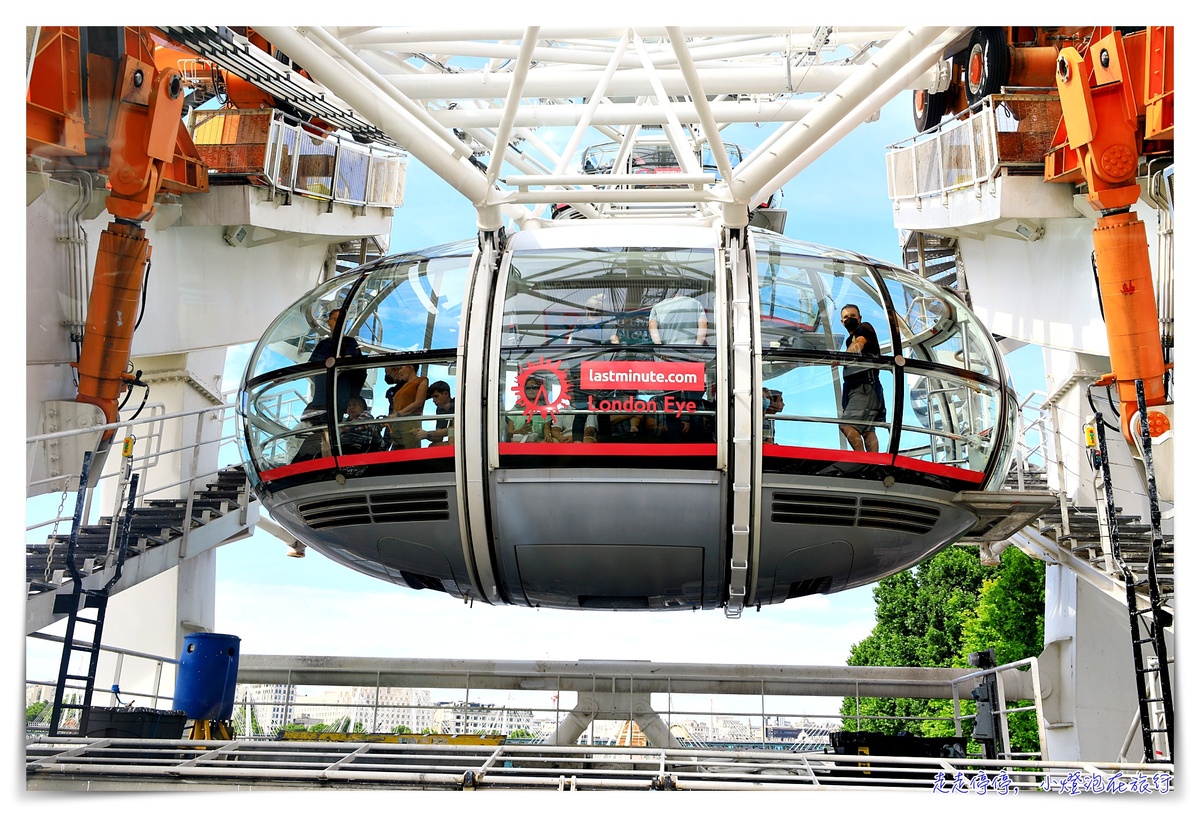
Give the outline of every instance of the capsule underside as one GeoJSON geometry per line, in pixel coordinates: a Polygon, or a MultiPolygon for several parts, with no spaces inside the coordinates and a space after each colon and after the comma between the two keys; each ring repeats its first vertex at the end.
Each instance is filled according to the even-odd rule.
{"type": "Polygon", "coordinates": [[[466,243],[385,259],[342,277],[301,299],[268,330],[250,362],[241,399],[248,470],[272,518],[303,542],[351,568],[398,584],[491,603],[574,609],[709,609],[738,604],[766,604],[863,585],[910,566],[959,538],[976,520],[954,497],[960,490],[993,488],[1007,468],[1012,442],[1012,396],[995,342],[959,300],[910,274],[854,255],[751,230],[748,253],[725,252],[715,230],[574,222],[515,235],[495,267],[475,268],[487,259],[466,243]],[[848,445],[840,396],[847,382],[870,375],[884,397],[883,419],[850,426],[876,432],[878,451],[854,450],[848,445]],[[851,299],[879,336],[881,352],[867,361],[847,353],[838,311],[851,299]],[[454,404],[427,403],[414,415],[400,415],[388,378],[411,390],[424,376],[426,389],[446,385],[454,404]],[[371,419],[353,419],[346,404],[350,392],[369,404],[371,419]],[[315,346],[328,336],[331,355],[310,361],[315,346]],[[330,328],[321,319],[334,307],[343,314],[330,328]],[[364,428],[385,440],[363,444],[364,428]]]}

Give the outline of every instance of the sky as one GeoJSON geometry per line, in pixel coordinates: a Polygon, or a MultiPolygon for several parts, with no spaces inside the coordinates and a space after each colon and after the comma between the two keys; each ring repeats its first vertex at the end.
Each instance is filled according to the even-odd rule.
{"type": "MultiPolygon", "coordinates": [[[[853,644],[868,635],[875,621],[871,586],[746,610],[738,620],[727,619],[722,610],[656,613],[536,610],[465,603],[440,593],[398,587],[350,570],[309,549],[304,559],[288,558],[285,544],[262,530],[249,539],[220,547],[217,557],[216,617],[213,631],[240,636],[242,654],[288,654],[436,658],[551,660],[589,659],[814,665],[843,665],[853,644]]],[[[884,148],[913,134],[907,93],[885,107],[878,121],[860,126],[785,186],[781,205],[788,210],[785,232],[789,237],[846,248],[899,264],[900,252],[884,175],[884,148]]],[[[473,235],[475,211],[455,190],[410,157],[404,206],[395,212],[390,251],[414,250],[473,235]]],[[[751,124],[727,128],[722,138],[751,149],[765,135],[751,124]]],[[[245,353],[231,354],[225,383],[239,382],[245,353]]],[[[31,667],[42,660],[57,661],[57,650],[38,646],[29,651],[31,667]]],[[[827,698],[823,714],[834,714],[840,700],[827,698]]],[[[1033,372],[1026,388],[1043,388],[1039,372],[1033,372]]]]}

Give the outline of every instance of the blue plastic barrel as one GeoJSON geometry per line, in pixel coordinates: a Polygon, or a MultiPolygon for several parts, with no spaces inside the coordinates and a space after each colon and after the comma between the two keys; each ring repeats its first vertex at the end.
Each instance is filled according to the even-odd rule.
{"type": "Polygon", "coordinates": [[[173,704],[175,709],[185,711],[192,720],[228,720],[232,718],[239,660],[240,637],[213,633],[194,633],[186,636],[177,673],[173,704]]]}

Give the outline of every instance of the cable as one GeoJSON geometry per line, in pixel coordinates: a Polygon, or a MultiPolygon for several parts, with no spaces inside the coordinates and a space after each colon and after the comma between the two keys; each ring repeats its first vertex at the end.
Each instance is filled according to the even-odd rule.
{"type": "Polygon", "coordinates": [[[213,88],[213,95],[223,107],[228,105],[229,101],[226,82],[223,75],[218,67],[214,64],[210,64],[210,77],[213,88]]]}
{"type": "MultiPolygon", "coordinates": [[[[1086,392],[1089,405],[1095,414],[1105,426],[1115,432],[1120,432],[1120,429],[1107,421],[1096,407],[1093,400],[1093,395],[1091,391],[1091,386],[1089,386],[1086,392]]],[[[1116,411],[1115,406],[1112,406],[1111,392],[1108,397],[1111,406],[1119,418],[1119,411],[1116,411]]]]}
{"type": "Polygon", "coordinates": [[[145,390],[143,396],[142,401],[137,410],[127,421],[135,420],[140,414],[147,403],[150,390],[149,385],[141,380],[143,370],[137,370],[132,381],[130,381],[125,398],[119,406],[118,411],[124,410],[125,407],[132,395],[132,386],[141,386],[145,390]]]}
{"type": "Polygon", "coordinates": [[[145,315],[149,274],[152,264],[151,260],[147,257],[142,285],[141,300],[138,317],[135,323],[135,332],[140,326],[141,322],[145,315]]]}
{"type": "Polygon", "coordinates": [[[1090,257],[1094,280],[1096,290],[1096,294],[1102,320],[1105,320],[1103,301],[1098,273],[1098,268],[1096,262],[1096,254],[1094,249],[1090,257]]]}

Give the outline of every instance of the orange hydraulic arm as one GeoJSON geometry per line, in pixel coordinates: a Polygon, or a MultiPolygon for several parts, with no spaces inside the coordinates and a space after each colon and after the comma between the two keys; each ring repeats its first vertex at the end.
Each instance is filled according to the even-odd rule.
{"type": "Polygon", "coordinates": [[[105,204],[115,220],[101,233],[80,358],[77,401],[98,405],[110,423],[118,419],[118,400],[131,376],[126,372],[150,249],[142,223],[153,215],[155,197],[162,189],[174,192],[207,190],[207,176],[181,120],[185,91],[181,73],[173,68],[157,69],[154,64],[155,41],[151,29],[51,27],[42,30],[27,93],[27,152],[76,167],[98,170],[108,177],[109,193],[105,204]]]}
{"type": "Polygon", "coordinates": [[[181,118],[184,94],[180,73],[172,69],[157,74],[153,65],[127,55],[122,61],[109,140],[111,149],[108,173],[111,190],[106,207],[116,220],[101,235],[79,364],[79,391],[76,400],[100,406],[110,424],[117,419],[118,399],[124,388],[145,268],[150,258],[150,248],[141,224],[154,213],[153,201],[160,188],[164,167],[173,161],[176,135],[181,118]]]}
{"type": "MultiPolygon", "coordinates": [[[[1137,167],[1144,145],[1138,123],[1146,108],[1140,89],[1140,72],[1132,66],[1121,34],[1114,31],[1089,47],[1086,58],[1070,46],[1059,53],[1056,75],[1063,112],[1055,147],[1047,157],[1046,180],[1087,182],[1089,203],[1102,214],[1094,230],[1095,258],[1113,371],[1099,383],[1117,384],[1124,437],[1132,443],[1135,437],[1130,423],[1138,411],[1136,381],[1142,380],[1146,407],[1165,404],[1164,363],[1145,226],[1130,209],[1138,200],[1137,167]]],[[[1152,435],[1166,431],[1166,417],[1159,412],[1148,412],[1152,435]]],[[[1138,52],[1145,38],[1138,38],[1138,52]]]]}

